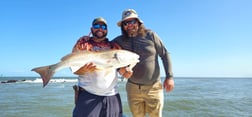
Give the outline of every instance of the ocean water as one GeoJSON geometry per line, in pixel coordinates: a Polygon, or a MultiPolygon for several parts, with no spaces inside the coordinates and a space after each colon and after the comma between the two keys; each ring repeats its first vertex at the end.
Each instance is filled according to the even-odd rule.
{"type": "MultiPolygon", "coordinates": [[[[181,78],[175,78],[175,89],[170,93],[165,93],[165,103],[163,111],[163,117],[252,117],[252,78],[181,78]]],[[[77,81],[75,77],[70,78],[59,77],[52,79],[50,83],[43,89],[41,79],[34,77],[1,77],[0,81],[5,82],[11,79],[19,80],[15,83],[0,83],[0,116],[3,117],[71,117],[72,111],[74,107],[74,92],[72,87],[77,81]]],[[[125,88],[125,81],[119,81],[119,89],[121,96],[123,105],[124,117],[132,117],[127,104],[125,88]]]]}

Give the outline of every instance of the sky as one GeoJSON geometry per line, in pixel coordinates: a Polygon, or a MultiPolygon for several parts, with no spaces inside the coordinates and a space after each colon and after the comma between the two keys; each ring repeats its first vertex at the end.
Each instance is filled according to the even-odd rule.
{"type": "MultiPolygon", "coordinates": [[[[0,0],[0,7],[0,76],[40,76],[31,70],[32,68],[42,66],[53,64],[59,62],[62,57],[71,52],[73,46],[79,37],[89,34],[92,20],[97,17],[104,17],[108,23],[108,38],[112,40],[115,37],[121,34],[120,28],[115,24],[120,20],[123,10],[131,8],[136,10],[139,16],[144,22],[145,27],[152,30],[157,33],[169,52],[172,62],[172,66],[175,77],[252,77],[252,5],[252,0],[113,0],[97,0],[93,1],[81,0],[0,0]]],[[[56,73],[55,76],[74,76],[69,69],[65,69],[56,73]]],[[[163,68],[162,63],[160,60],[161,76],[165,74],[163,68]]]]}

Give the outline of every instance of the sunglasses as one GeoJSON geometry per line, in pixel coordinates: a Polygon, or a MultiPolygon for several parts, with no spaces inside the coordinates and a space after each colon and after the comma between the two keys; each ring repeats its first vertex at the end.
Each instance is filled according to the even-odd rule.
{"type": "Polygon", "coordinates": [[[100,24],[94,24],[93,27],[95,29],[99,29],[100,28],[104,30],[107,30],[107,26],[103,24],[102,25],[100,24]]]}
{"type": "Polygon", "coordinates": [[[130,24],[136,24],[137,21],[135,19],[133,20],[125,21],[124,20],[123,25],[126,26],[130,24]]]}

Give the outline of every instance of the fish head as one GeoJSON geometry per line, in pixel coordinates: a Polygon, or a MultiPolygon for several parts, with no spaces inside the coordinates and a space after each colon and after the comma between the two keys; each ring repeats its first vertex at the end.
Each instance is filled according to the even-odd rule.
{"type": "Polygon", "coordinates": [[[141,57],[137,54],[133,52],[126,50],[118,50],[120,51],[116,51],[116,54],[115,52],[114,56],[118,61],[120,63],[124,63],[128,65],[130,64],[134,64],[139,62],[139,57],[141,57]]]}

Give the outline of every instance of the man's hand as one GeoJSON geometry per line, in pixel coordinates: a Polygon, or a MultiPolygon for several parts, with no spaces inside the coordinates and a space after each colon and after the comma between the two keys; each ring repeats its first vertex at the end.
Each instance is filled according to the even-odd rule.
{"type": "Polygon", "coordinates": [[[164,88],[166,92],[169,92],[173,90],[174,88],[174,82],[173,78],[166,78],[163,85],[164,85],[164,88]]]}
{"type": "Polygon", "coordinates": [[[123,75],[123,77],[128,79],[129,78],[132,76],[133,72],[132,71],[128,71],[127,68],[128,67],[122,67],[124,68],[120,68],[118,72],[119,72],[122,77],[123,75]]]}
{"type": "Polygon", "coordinates": [[[77,75],[82,75],[88,72],[93,72],[98,69],[96,67],[93,63],[88,63],[86,64],[79,69],[75,72],[73,73],[77,75]]]}

